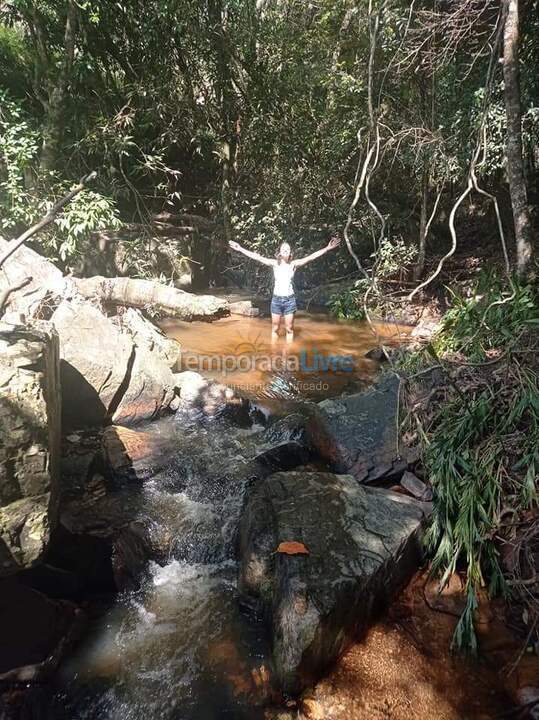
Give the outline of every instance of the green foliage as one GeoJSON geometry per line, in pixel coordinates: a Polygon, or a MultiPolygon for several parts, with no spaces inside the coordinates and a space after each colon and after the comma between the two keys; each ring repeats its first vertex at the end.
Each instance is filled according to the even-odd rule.
{"type": "Polygon", "coordinates": [[[363,279],[356,282],[351,289],[347,289],[335,294],[330,298],[329,305],[330,311],[338,318],[342,319],[361,320],[365,320],[365,313],[363,305],[363,299],[368,285],[366,280],[363,279]]]}
{"type": "Polygon", "coordinates": [[[30,65],[29,49],[25,41],[24,35],[20,27],[10,27],[0,24],[0,66],[3,72],[2,84],[6,90],[21,97],[29,90],[28,75],[28,69],[30,65]]]}
{"type": "Polygon", "coordinates": [[[398,275],[410,267],[417,254],[417,248],[411,245],[407,245],[401,236],[390,238],[383,238],[380,243],[376,251],[371,256],[375,262],[376,278],[382,282],[398,275]]]}
{"type": "Polygon", "coordinates": [[[518,342],[523,336],[530,338],[530,329],[537,320],[537,305],[532,287],[515,284],[509,290],[506,281],[486,273],[480,277],[472,297],[467,299],[453,293],[453,306],[444,316],[440,330],[429,347],[411,355],[401,365],[401,370],[413,374],[432,363],[432,356],[442,363],[458,351],[463,367],[452,385],[447,386],[445,402],[436,404],[432,415],[426,414],[423,427],[420,415],[415,414],[424,447],[423,465],[434,491],[433,511],[426,537],[426,544],[433,556],[432,571],[441,574],[441,585],[455,572],[465,569],[466,606],[455,630],[454,643],[456,647],[476,652],[477,644],[473,622],[480,589],[486,587],[491,595],[507,591],[498,555],[498,540],[501,530],[502,513],[509,511],[517,513],[538,504],[537,481],[539,474],[539,379],[533,370],[514,360],[512,354],[522,350],[518,342]],[[490,349],[501,362],[492,366],[480,364],[490,349]]]}
{"type": "Polygon", "coordinates": [[[29,181],[33,174],[39,150],[39,134],[28,115],[19,103],[12,99],[8,93],[0,87],[0,153],[1,161],[0,168],[0,228],[4,231],[8,231],[20,224],[30,224],[34,219],[37,209],[38,202],[29,181]]]}
{"type": "Polygon", "coordinates": [[[482,272],[470,300],[453,292],[448,288],[452,296],[452,307],[443,317],[442,330],[435,344],[436,348],[439,352],[464,350],[469,358],[474,361],[483,360],[491,349],[502,347],[512,342],[527,325],[533,321],[537,322],[539,316],[536,290],[530,285],[522,285],[515,278],[512,288],[491,272],[482,272]]]}
{"type": "Polygon", "coordinates": [[[385,292],[384,282],[395,277],[400,277],[410,266],[417,254],[417,247],[406,245],[402,237],[384,238],[380,242],[376,251],[369,256],[372,260],[372,275],[374,283],[364,278],[355,281],[351,288],[342,290],[330,299],[329,307],[331,312],[338,317],[359,320],[365,319],[364,299],[368,290],[368,299],[367,306],[377,314],[383,315],[394,310],[390,303],[384,296],[385,292]]]}
{"type": "Polygon", "coordinates": [[[46,246],[49,251],[55,254],[64,262],[70,264],[87,249],[91,233],[106,229],[118,230],[121,226],[117,209],[113,200],[93,191],[84,190],[73,199],[56,219],[55,223],[59,231],[50,235],[46,246]]]}
{"type": "MultiPolygon", "coordinates": [[[[98,168],[101,194],[117,203],[124,219],[142,222],[163,209],[188,211],[222,221],[227,194],[237,240],[262,251],[272,250],[283,239],[292,241],[298,254],[309,252],[326,240],[329,228],[343,227],[370,139],[368,102],[370,42],[373,24],[368,9],[381,12],[373,76],[373,97],[380,135],[380,150],[372,157],[369,193],[387,221],[386,237],[376,254],[377,277],[398,272],[398,236],[407,253],[418,236],[418,204],[425,172],[432,188],[464,186],[483,107],[488,52],[478,52],[472,17],[469,32],[449,53],[446,22],[434,37],[424,37],[426,8],[410,13],[409,2],[374,3],[325,0],[315,3],[266,3],[261,11],[252,0],[235,0],[221,3],[193,0],[164,0],[158,3],[92,0],[77,2],[75,50],[60,117],[51,117],[51,104],[65,59],[66,3],[41,0],[37,3],[11,2],[0,9],[0,112],[10,131],[2,137],[1,208],[6,210],[4,229],[11,230],[35,218],[46,187],[53,187],[98,168]],[[56,178],[43,177],[40,168],[41,136],[52,120],[61,127],[56,178]],[[225,183],[222,174],[229,154],[222,149],[229,147],[231,168],[225,183]],[[435,57],[446,57],[448,62],[431,63],[435,57]]],[[[539,25],[534,17],[527,17],[522,36],[523,139],[525,153],[531,164],[538,143],[537,74],[533,71],[539,61],[539,25]]],[[[497,68],[486,124],[485,158],[477,170],[483,184],[496,190],[505,180],[502,162],[506,135],[501,68],[497,68]]],[[[372,238],[378,238],[380,222],[362,193],[349,230],[356,251],[368,265],[372,238]]],[[[353,260],[344,251],[331,257],[336,276],[355,272],[353,260]]],[[[494,14],[487,12],[479,24],[490,34],[494,14]]],[[[340,301],[340,312],[355,312],[353,299],[340,301]]],[[[439,210],[446,213],[452,200],[448,191],[442,197],[439,210]]],[[[312,267],[304,273],[311,281],[312,267]]]]}
{"type": "Polygon", "coordinates": [[[466,574],[466,606],[457,626],[454,639],[456,646],[476,652],[477,648],[473,619],[479,589],[487,585],[492,596],[505,589],[503,574],[500,568],[496,540],[504,503],[516,510],[527,509],[537,502],[536,480],[539,472],[539,388],[536,375],[524,371],[518,373],[510,392],[500,392],[500,386],[483,389],[465,402],[457,396],[441,410],[425,456],[425,466],[435,494],[433,515],[426,537],[426,545],[433,553],[432,570],[442,572],[441,584],[463,564],[466,574]],[[508,452],[507,439],[518,437],[521,456],[517,463],[513,454],[508,452]]]}
{"type": "MultiPolygon", "coordinates": [[[[29,226],[45,214],[54,201],[68,192],[71,183],[61,181],[53,174],[38,173],[37,167],[41,137],[24,108],[6,92],[0,89],[0,156],[2,160],[0,167],[0,230],[13,234],[29,226]]],[[[50,229],[42,235],[41,244],[50,258],[60,260],[68,265],[83,253],[87,247],[91,233],[105,229],[119,229],[121,225],[115,201],[93,190],[85,190],[76,196],[55,220],[56,229],[50,229]]]]}

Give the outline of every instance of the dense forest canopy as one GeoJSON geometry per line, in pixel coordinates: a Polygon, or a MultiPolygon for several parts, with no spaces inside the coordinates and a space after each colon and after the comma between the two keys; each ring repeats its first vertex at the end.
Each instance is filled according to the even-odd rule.
{"type": "MultiPolygon", "coordinates": [[[[388,274],[409,266],[420,280],[431,243],[438,256],[450,249],[449,214],[468,182],[472,161],[480,187],[497,197],[513,267],[515,246],[506,160],[507,114],[504,93],[504,28],[511,3],[494,0],[433,0],[409,3],[392,0],[231,0],[101,1],[16,0],[0,3],[0,177],[1,233],[10,238],[41,215],[46,205],[87,172],[97,170],[98,178],[57,220],[55,230],[42,240],[50,256],[81,273],[96,249],[95,231],[107,231],[112,238],[123,237],[131,273],[153,275],[162,270],[148,259],[148,240],[157,233],[180,262],[173,266],[179,272],[191,263],[195,288],[246,278],[227,268],[226,243],[232,237],[268,254],[283,240],[291,241],[299,253],[321,244],[332,230],[346,230],[347,243],[361,265],[388,274]]],[[[516,27],[522,154],[528,206],[536,200],[539,120],[539,22],[536,4],[522,1],[516,27]]],[[[460,234],[463,215],[476,214],[496,236],[496,216],[490,199],[473,188],[460,210],[460,234]]],[[[342,253],[331,261],[335,278],[359,271],[351,255],[342,253]]],[[[481,244],[482,239],[464,233],[458,242],[481,244]]]]}

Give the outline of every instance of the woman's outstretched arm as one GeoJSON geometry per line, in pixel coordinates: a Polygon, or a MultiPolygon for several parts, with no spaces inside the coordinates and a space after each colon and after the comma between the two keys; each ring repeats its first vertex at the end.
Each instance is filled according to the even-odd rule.
{"type": "Polygon", "coordinates": [[[337,247],[341,242],[340,238],[332,237],[327,246],[303,258],[296,260],[291,261],[295,267],[299,267],[304,265],[320,257],[329,251],[337,247]]]}
{"type": "Polygon", "coordinates": [[[267,258],[255,252],[247,250],[234,241],[230,241],[229,246],[233,249],[262,264],[271,266],[276,264],[276,260],[269,258],[267,258]]]}

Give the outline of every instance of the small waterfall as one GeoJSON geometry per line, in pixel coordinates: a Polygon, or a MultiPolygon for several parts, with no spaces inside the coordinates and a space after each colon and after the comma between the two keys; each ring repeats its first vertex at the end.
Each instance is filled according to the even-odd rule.
{"type": "Polygon", "coordinates": [[[156,545],[168,547],[168,559],[164,565],[151,560],[137,590],[121,593],[112,608],[97,620],[79,650],[64,667],[61,674],[62,689],[56,697],[55,717],[73,720],[212,720],[218,718],[257,718],[261,710],[257,705],[261,697],[259,678],[268,666],[263,627],[241,613],[237,592],[236,533],[247,489],[254,480],[252,460],[260,442],[260,427],[241,429],[223,420],[210,423],[193,421],[187,428],[177,418],[152,425],[151,432],[174,433],[177,450],[169,463],[141,483],[137,522],[144,522],[155,537],[156,545]]]}

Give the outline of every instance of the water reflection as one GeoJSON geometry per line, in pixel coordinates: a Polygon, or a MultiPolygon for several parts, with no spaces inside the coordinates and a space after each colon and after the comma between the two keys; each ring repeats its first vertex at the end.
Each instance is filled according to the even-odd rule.
{"type": "Polygon", "coordinates": [[[395,324],[375,324],[374,331],[368,323],[337,320],[325,314],[298,312],[294,342],[287,344],[282,336],[277,344],[271,343],[269,318],[232,316],[211,324],[200,322],[189,323],[173,320],[164,321],[161,326],[168,335],[180,341],[182,350],[181,370],[194,370],[225,383],[254,398],[280,400],[307,398],[315,400],[337,395],[344,391],[356,389],[363,383],[372,381],[378,369],[378,363],[365,357],[366,353],[383,341],[387,346],[395,345],[402,341],[408,330],[395,324]]]}

